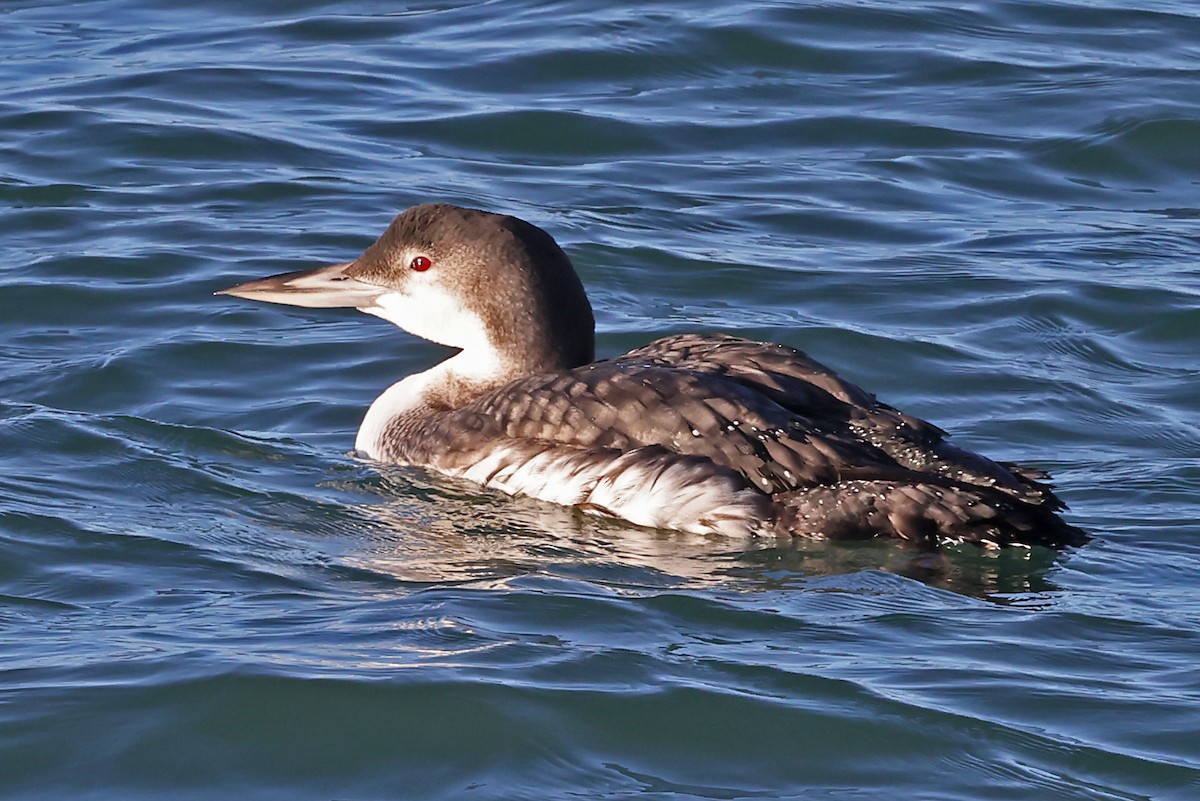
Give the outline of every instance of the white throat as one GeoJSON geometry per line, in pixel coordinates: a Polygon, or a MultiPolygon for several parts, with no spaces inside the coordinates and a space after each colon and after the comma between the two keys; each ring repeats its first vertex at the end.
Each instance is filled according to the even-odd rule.
{"type": "Polygon", "coordinates": [[[360,308],[365,312],[384,319],[421,338],[468,352],[493,350],[484,323],[478,314],[463,304],[460,298],[449,292],[437,282],[415,278],[410,280],[412,285],[405,290],[391,290],[377,297],[372,306],[360,308]]]}

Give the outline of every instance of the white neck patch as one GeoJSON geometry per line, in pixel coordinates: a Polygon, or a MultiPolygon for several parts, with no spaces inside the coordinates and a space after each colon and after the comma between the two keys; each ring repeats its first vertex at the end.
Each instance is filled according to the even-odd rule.
{"type": "Polygon", "coordinates": [[[394,290],[381,295],[372,306],[359,309],[386,320],[421,338],[452,347],[461,348],[461,352],[427,370],[408,377],[392,385],[372,403],[360,427],[356,440],[356,449],[375,459],[381,458],[382,442],[389,423],[397,417],[420,408],[442,386],[460,380],[470,383],[490,383],[504,375],[504,363],[488,337],[481,319],[438,285],[430,283],[419,287],[419,298],[394,290]]]}

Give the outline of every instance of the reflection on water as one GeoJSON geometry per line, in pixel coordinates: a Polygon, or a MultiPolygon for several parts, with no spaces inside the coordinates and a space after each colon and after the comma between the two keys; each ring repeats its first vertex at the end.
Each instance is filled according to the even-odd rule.
{"type": "Polygon", "coordinates": [[[348,492],[345,511],[355,518],[352,523],[342,515],[331,521],[326,533],[355,542],[341,556],[345,564],[417,585],[498,580],[525,574],[542,573],[602,582],[605,586],[632,590],[718,586],[739,591],[803,588],[812,579],[881,570],[958,593],[1005,602],[1015,596],[1048,593],[1057,589],[1049,577],[1058,561],[1070,557],[1044,548],[1016,548],[994,551],[967,546],[935,552],[923,552],[893,541],[833,542],[783,536],[734,539],[646,528],[523,497],[511,497],[462,481],[434,476],[417,469],[386,467],[381,472],[327,485],[348,492]],[[370,502],[353,503],[354,496],[374,496],[370,502]]]}

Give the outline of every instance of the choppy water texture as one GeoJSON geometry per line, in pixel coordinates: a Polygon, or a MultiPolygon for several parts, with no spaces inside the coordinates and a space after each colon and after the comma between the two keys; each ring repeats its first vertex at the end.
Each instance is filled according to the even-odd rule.
{"type": "Polygon", "coordinates": [[[0,3],[0,797],[18,799],[1073,799],[1200,799],[1200,11],[1194,2],[653,2],[328,3],[317,0],[187,5],[128,2],[0,3]],[[957,551],[925,558],[892,545],[712,540],[630,528],[401,469],[382,470],[347,456],[362,411],[385,385],[445,354],[360,314],[260,306],[210,294],[241,279],[353,257],[407,204],[436,199],[523,215],[560,238],[591,288],[605,356],[672,332],[721,329],[797,345],[894,404],[948,427],[962,444],[1054,471],[1073,520],[1098,538],[1074,553],[957,551]]]}

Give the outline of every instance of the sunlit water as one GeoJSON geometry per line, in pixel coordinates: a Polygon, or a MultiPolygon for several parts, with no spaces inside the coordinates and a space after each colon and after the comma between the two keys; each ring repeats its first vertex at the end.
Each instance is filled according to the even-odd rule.
{"type": "Polygon", "coordinates": [[[1200,15],[1193,2],[657,3],[517,2],[385,4],[280,0],[268,4],[2,3],[0,24],[0,797],[28,799],[698,799],[702,798],[1181,799],[1200,798],[1200,15]],[[446,355],[367,316],[254,305],[210,294],[240,280],[354,257],[405,206],[430,199],[516,213],[550,230],[567,248],[589,287],[606,356],[674,331],[723,330],[797,345],[893,404],[947,427],[963,445],[1053,471],[1073,522],[1097,535],[1072,553],[961,550],[930,557],[888,544],[716,540],[633,528],[348,456],[362,411],[387,384],[446,355]]]}

